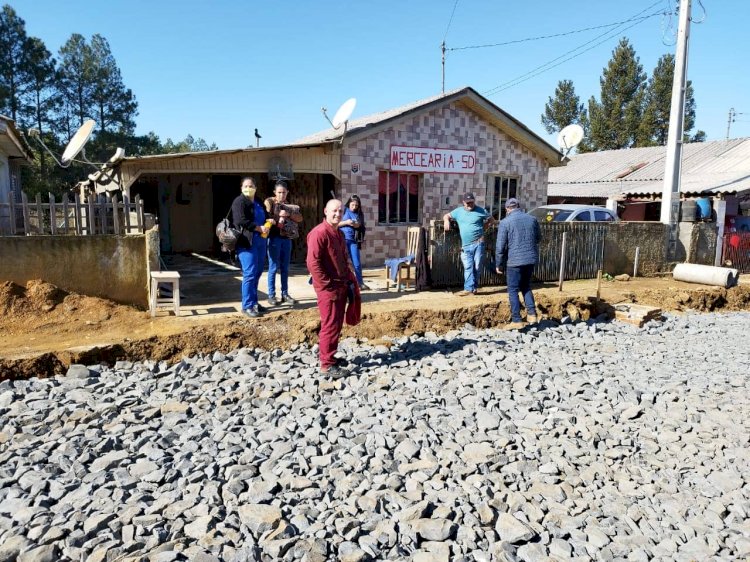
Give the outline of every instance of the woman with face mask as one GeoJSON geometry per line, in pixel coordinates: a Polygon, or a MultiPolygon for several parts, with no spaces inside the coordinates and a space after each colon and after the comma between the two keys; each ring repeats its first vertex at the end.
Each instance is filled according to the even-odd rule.
{"type": "Polygon", "coordinates": [[[268,217],[262,204],[255,199],[256,187],[254,179],[247,177],[242,180],[241,193],[232,203],[232,223],[242,232],[236,243],[236,254],[241,266],[243,275],[242,284],[242,314],[252,318],[258,317],[262,311],[258,303],[258,284],[264,268],[267,245],[266,238],[270,229],[269,223],[274,224],[273,219],[268,217]]]}
{"type": "Polygon", "coordinates": [[[342,219],[339,224],[340,229],[344,235],[347,248],[357,280],[361,290],[370,289],[363,281],[360,251],[366,228],[365,221],[360,199],[358,195],[353,195],[346,201],[345,210],[342,219]]]}

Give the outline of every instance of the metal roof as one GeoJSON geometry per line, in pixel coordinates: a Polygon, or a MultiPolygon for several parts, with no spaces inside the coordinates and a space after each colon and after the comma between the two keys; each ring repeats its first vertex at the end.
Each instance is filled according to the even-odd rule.
{"type": "MultiPolygon", "coordinates": [[[[666,151],[666,146],[603,151],[574,155],[565,167],[550,169],[548,196],[587,197],[648,196],[662,194],[666,151]]],[[[726,140],[683,144],[681,183],[681,193],[686,195],[727,194],[736,194],[750,190],[750,137],[726,140]]]]}
{"type": "Polygon", "coordinates": [[[29,164],[34,160],[34,155],[32,150],[24,135],[16,128],[15,123],[12,119],[4,115],[0,114],[0,146],[10,157],[22,159],[25,164],[29,164]]]}

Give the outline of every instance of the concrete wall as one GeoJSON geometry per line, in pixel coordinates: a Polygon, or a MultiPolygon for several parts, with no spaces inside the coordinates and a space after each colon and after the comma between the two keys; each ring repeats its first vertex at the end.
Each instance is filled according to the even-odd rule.
{"type": "Polygon", "coordinates": [[[362,250],[364,264],[368,266],[382,265],[385,258],[406,255],[407,230],[410,224],[378,224],[378,176],[380,170],[390,170],[390,146],[395,145],[470,150],[476,150],[476,172],[472,174],[425,173],[421,176],[419,217],[421,225],[428,227],[430,220],[441,219],[443,214],[461,205],[461,195],[469,190],[474,193],[480,206],[485,205],[488,187],[488,177],[496,175],[518,178],[518,197],[524,208],[530,209],[547,202],[548,163],[543,158],[507,135],[461,103],[452,103],[402,120],[392,126],[361,139],[345,142],[342,152],[341,169],[342,199],[356,192],[361,198],[368,228],[367,238],[362,250]]]}
{"type": "Polygon", "coordinates": [[[665,254],[668,240],[668,230],[665,224],[653,222],[621,222],[608,225],[605,243],[603,271],[613,275],[627,273],[632,275],[635,257],[636,248],[639,248],[639,275],[646,275],[664,271],[666,266],[665,254]]]}
{"type": "Polygon", "coordinates": [[[114,301],[146,308],[148,304],[149,259],[154,260],[155,256],[147,241],[147,235],[122,236],[100,235],[96,236],[26,236],[0,237],[0,281],[10,281],[23,285],[30,280],[41,279],[67,291],[110,299],[114,301]]]}

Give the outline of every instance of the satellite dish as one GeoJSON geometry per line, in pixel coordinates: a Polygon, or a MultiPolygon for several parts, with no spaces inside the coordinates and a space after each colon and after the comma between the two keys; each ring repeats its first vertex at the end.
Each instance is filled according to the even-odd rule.
{"type": "Polygon", "coordinates": [[[355,108],[356,104],[356,98],[350,98],[342,104],[335,114],[331,123],[334,129],[338,129],[342,124],[346,123],[351,116],[355,108]]]}
{"type": "Polygon", "coordinates": [[[564,150],[569,151],[576,146],[583,140],[584,134],[583,128],[577,124],[572,124],[563,128],[558,134],[557,141],[560,148],[564,150]]]}
{"type": "Polygon", "coordinates": [[[93,130],[96,125],[95,120],[87,120],[76,132],[70,140],[63,153],[60,162],[63,167],[68,166],[73,159],[83,150],[84,146],[90,137],[93,130]]]}

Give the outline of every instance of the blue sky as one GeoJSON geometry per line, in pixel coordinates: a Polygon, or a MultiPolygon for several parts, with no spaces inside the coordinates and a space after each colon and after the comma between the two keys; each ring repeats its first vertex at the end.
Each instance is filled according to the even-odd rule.
{"type": "MultiPolygon", "coordinates": [[[[104,35],[109,42],[127,85],[133,90],[139,103],[137,133],[155,132],[163,139],[182,140],[189,132],[225,149],[254,145],[253,129],[259,128],[263,145],[280,144],[328,127],[319,109],[326,105],[330,116],[349,96],[359,99],[354,117],[388,109],[441,92],[440,42],[445,38],[447,49],[504,42],[600,26],[674,7],[678,0],[593,0],[500,2],[496,0],[313,0],[108,0],[14,0],[9,3],[26,22],[27,33],[41,38],[54,55],[72,33],[104,35]]],[[[555,145],[555,136],[545,133],[539,118],[559,79],[572,79],[582,102],[599,93],[599,77],[620,37],[628,36],[646,72],[651,73],[660,55],[675,52],[676,17],[655,16],[627,29],[613,27],[500,47],[447,51],[446,90],[470,85],[483,95],[561,56],[560,65],[491,95],[489,99],[555,145]],[[564,63],[565,53],[591,42],[580,50],[593,48],[564,63]]],[[[693,19],[704,23],[692,24],[688,76],[694,85],[697,108],[696,129],[706,130],[709,140],[725,138],[729,108],[742,113],[732,125],[731,137],[750,136],[750,43],[746,27],[750,17],[750,0],[702,0],[705,12],[697,0],[693,0],[693,19]]]]}

